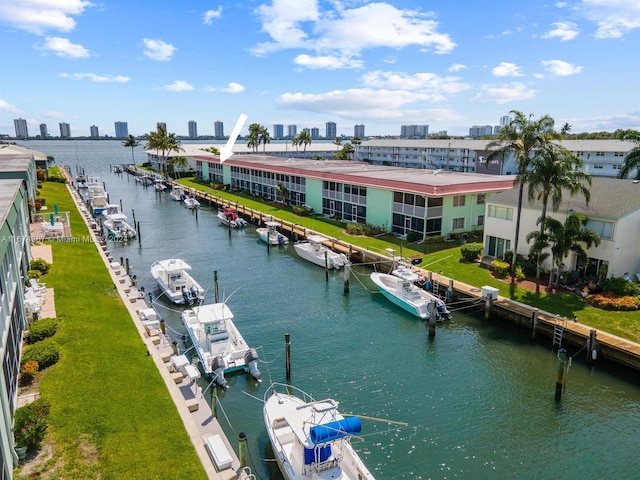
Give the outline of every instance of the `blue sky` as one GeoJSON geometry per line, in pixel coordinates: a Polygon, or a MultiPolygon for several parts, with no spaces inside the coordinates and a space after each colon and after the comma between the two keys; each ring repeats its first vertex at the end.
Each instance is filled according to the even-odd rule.
{"type": "Polygon", "coordinates": [[[445,130],[452,135],[464,135],[472,125],[494,125],[512,109],[537,116],[550,114],[559,126],[568,122],[576,132],[640,128],[640,2],[636,0],[579,0],[563,2],[441,0],[337,1],[303,0],[240,0],[232,2],[148,0],[90,2],[83,0],[0,0],[0,43],[3,47],[0,80],[0,133],[14,135],[13,118],[27,118],[30,135],[37,135],[39,123],[47,123],[50,135],[59,136],[58,122],[70,123],[72,136],[89,135],[89,126],[98,125],[101,134],[114,135],[114,121],[128,121],[129,132],[137,135],[153,130],[157,121],[165,121],[169,132],[186,136],[188,120],[197,120],[199,134],[213,134],[214,121],[222,120],[228,135],[241,113],[272,131],[273,123],[319,128],[324,136],[326,121],[336,122],[339,134],[352,135],[354,124],[365,124],[367,135],[398,135],[402,124],[428,124],[430,132],[445,130]]]}

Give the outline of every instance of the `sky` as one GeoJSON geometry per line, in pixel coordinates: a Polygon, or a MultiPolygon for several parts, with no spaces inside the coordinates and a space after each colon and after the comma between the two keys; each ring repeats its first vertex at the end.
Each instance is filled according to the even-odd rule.
{"type": "Polygon", "coordinates": [[[241,134],[245,134],[250,123],[260,123],[273,134],[273,124],[296,125],[298,129],[318,127],[324,136],[326,122],[336,122],[338,135],[352,136],[356,124],[365,124],[365,135],[399,135],[401,125],[428,124],[430,133],[444,131],[451,135],[467,135],[473,125],[497,125],[512,109],[538,117],[549,114],[559,127],[569,122],[574,133],[640,128],[640,4],[638,0],[511,1],[430,0],[236,0],[232,2],[185,0],[90,1],[86,0],[0,0],[0,134],[15,135],[14,118],[26,118],[31,137],[39,133],[39,123],[46,123],[51,136],[59,136],[59,122],[69,122],[72,136],[88,136],[91,124],[98,126],[101,135],[115,135],[114,121],[127,121],[130,134],[139,135],[155,130],[156,122],[165,121],[169,132],[187,136],[189,120],[197,121],[199,135],[213,135],[215,121],[223,121],[228,136],[242,113],[248,117],[241,134]]]}

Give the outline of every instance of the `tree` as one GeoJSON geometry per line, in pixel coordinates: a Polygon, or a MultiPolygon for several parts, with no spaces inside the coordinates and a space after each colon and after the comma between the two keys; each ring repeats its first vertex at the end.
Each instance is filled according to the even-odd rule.
{"type": "Polygon", "coordinates": [[[356,150],[355,147],[361,145],[362,141],[360,137],[356,136],[355,135],[352,139],[352,144],[354,147],[354,155],[356,150]]]}
{"type": "Polygon", "coordinates": [[[251,148],[256,152],[260,143],[261,130],[263,127],[256,123],[252,123],[249,127],[249,133],[247,137],[248,143],[247,141],[247,146],[251,148]]]}
{"type": "Polygon", "coordinates": [[[270,143],[271,139],[267,128],[262,126],[261,125],[259,132],[258,139],[258,143],[262,143],[263,145],[263,152],[265,151],[267,142],[268,143],[270,143]]]}
{"type": "Polygon", "coordinates": [[[278,195],[282,200],[285,205],[289,205],[289,191],[286,187],[283,182],[278,182],[275,188],[276,191],[278,195]]]}
{"type": "Polygon", "coordinates": [[[635,179],[640,181],[640,132],[636,131],[631,132],[626,134],[624,139],[633,141],[636,145],[633,149],[628,152],[624,159],[624,162],[618,175],[618,178],[627,178],[631,172],[635,169],[636,172],[635,179]]]}
{"type": "Polygon", "coordinates": [[[333,155],[333,158],[339,160],[348,160],[350,159],[350,155],[354,152],[354,148],[353,147],[350,143],[346,143],[341,150],[333,155]]]}
{"type": "Polygon", "coordinates": [[[306,152],[306,149],[308,145],[312,143],[312,139],[309,133],[308,132],[303,130],[303,131],[298,134],[298,144],[300,144],[304,146],[304,147],[303,151],[306,152]]]}
{"type": "Polygon", "coordinates": [[[128,135],[123,142],[122,141],[124,147],[130,147],[132,151],[132,165],[135,165],[134,150],[134,148],[138,146],[140,144],[139,143],[136,138],[132,135],[128,135]]]}
{"type": "MultiPolygon", "coordinates": [[[[585,215],[575,214],[571,214],[566,219],[564,224],[552,217],[546,217],[544,224],[544,234],[551,250],[552,256],[552,266],[549,278],[549,290],[555,285],[557,288],[564,267],[563,260],[567,256],[572,252],[577,255],[577,263],[578,267],[586,265],[588,260],[588,255],[584,246],[588,249],[593,245],[598,246],[601,241],[601,237],[595,231],[586,228],[588,219],[585,215]],[[555,281],[554,278],[554,267],[556,270],[555,281]]],[[[540,237],[540,232],[536,231],[531,233],[527,236],[534,239],[540,237]]]]}
{"type": "Polygon", "coordinates": [[[189,164],[188,159],[184,156],[176,156],[171,159],[170,164],[172,165],[174,173],[176,173],[178,178],[179,178],[179,174],[177,169],[175,168],[177,167],[183,170],[187,167],[189,166],[189,164]]]}
{"type": "Polygon", "coordinates": [[[540,235],[534,249],[537,254],[536,283],[536,294],[540,291],[540,280],[541,263],[543,259],[541,247],[543,246],[548,204],[550,198],[553,211],[557,212],[562,202],[563,192],[567,192],[572,196],[582,193],[588,205],[590,194],[591,176],[578,169],[582,166],[581,160],[565,148],[556,145],[551,143],[530,161],[530,168],[523,176],[524,182],[528,183],[528,201],[538,200],[542,202],[542,207],[540,221],[540,235]]]}
{"type": "Polygon", "coordinates": [[[149,133],[147,137],[147,143],[144,149],[151,150],[156,150],[156,152],[162,152],[161,174],[164,168],[166,171],[167,159],[166,161],[167,154],[173,151],[177,152],[182,151],[179,140],[176,137],[174,133],[168,134],[164,126],[159,123],[156,130],[149,133]]]}
{"type": "Polygon", "coordinates": [[[554,119],[547,115],[535,120],[532,114],[525,116],[521,111],[513,110],[509,113],[514,117],[509,124],[502,127],[496,139],[489,142],[486,148],[491,152],[484,161],[488,166],[492,161],[502,159],[511,153],[518,169],[515,182],[519,189],[516,217],[516,222],[513,249],[514,253],[511,266],[511,273],[512,283],[515,283],[515,270],[517,255],[520,230],[520,225],[525,178],[531,159],[560,136],[554,129],[554,119]]]}
{"type": "Polygon", "coordinates": [[[342,142],[342,138],[341,137],[337,137],[335,139],[332,143],[336,145],[338,151],[340,148],[340,146],[342,142]]]}
{"type": "Polygon", "coordinates": [[[219,149],[217,147],[213,146],[205,148],[201,148],[202,151],[206,151],[212,153],[216,155],[219,155],[220,153],[219,149]]]}

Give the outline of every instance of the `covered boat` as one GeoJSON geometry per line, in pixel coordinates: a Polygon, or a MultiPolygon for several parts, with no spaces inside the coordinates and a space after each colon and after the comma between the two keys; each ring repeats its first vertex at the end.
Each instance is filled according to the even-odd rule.
{"type": "Polygon", "coordinates": [[[237,213],[232,207],[226,207],[218,211],[217,216],[221,223],[226,226],[233,228],[242,228],[247,225],[247,221],[237,215],[237,213]]]}
{"type": "Polygon", "coordinates": [[[192,267],[181,259],[167,259],[155,262],[151,267],[151,275],[156,281],[163,294],[174,303],[179,304],[191,304],[204,300],[204,291],[188,272],[192,267]]]}

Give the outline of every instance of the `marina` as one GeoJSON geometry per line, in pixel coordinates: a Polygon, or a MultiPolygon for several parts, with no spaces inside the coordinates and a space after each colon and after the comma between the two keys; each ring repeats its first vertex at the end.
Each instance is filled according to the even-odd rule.
{"type": "MultiPolygon", "coordinates": [[[[140,284],[149,292],[155,289],[149,266],[161,258],[183,258],[193,266],[193,276],[202,283],[207,301],[213,300],[212,275],[215,270],[224,275],[224,287],[252,300],[233,303],[238,325],[249,345],[255,346],[260,354],[263,384],[241,372],[228,376],[231,389],[219,392],[221,426],[231,440],[241,431],[247,434],[251,466],[261,478],[281,478],[269,451],[260,398],[271,381],[284,381],[283,334],[291,333],[293,383],[320,398],[335,398],[341,402],[340,411],[409,422],[409,427],[399,429],[380,423],[362,422],[368,435],[352,444],[375,478],[548,478],[556,476],[630,478],[639,466],[635,449],[640,408],[640,389],[627,374],[590,368],[576,360],[568,372],[566,392],[561,407],[553,401],[556,358],[548,345],[535,344],[509,323],[485,321],[480,308],[477,313],[456,312],[453,320],[439,325],[436,340],[429,340],[425,325],[386,301],[376,290],[365,269],[355,268],[350,295],[343,295],[341,276],[332,273],[327,282],[321,269],[297,257],[293,247],[265,250],[252,226],[229,233],[220,228],[216,210],[203,206],[196,217],[171,201],[168,194],[144,188],[127,176],[110,175],[107,167],[129,153],[117,144],[100,158],[100,145],[83,153],[83,169],[102,175],[112,199],[122,199],[127,215],[134,209],[144,235],[141,242],[108,242],[112,255],[129,259],[140,284]],[[616,449],[605,447],[615,441],[616,449]]],[[[43,142],[35,148],[53,154],[59,163],[74,164],[73,143],[43,142]],[[69,157],[48,147],[60,143],[69,149],[69,157]]],[[[172,304],[161,297],[152,301],[171,329],[186,333],[172,304]]],[[[196,380],[203,392],[209,382],[202,378],[196,380]]],[[[177,337],[181,354],[190,348],[177,337]]]]}

